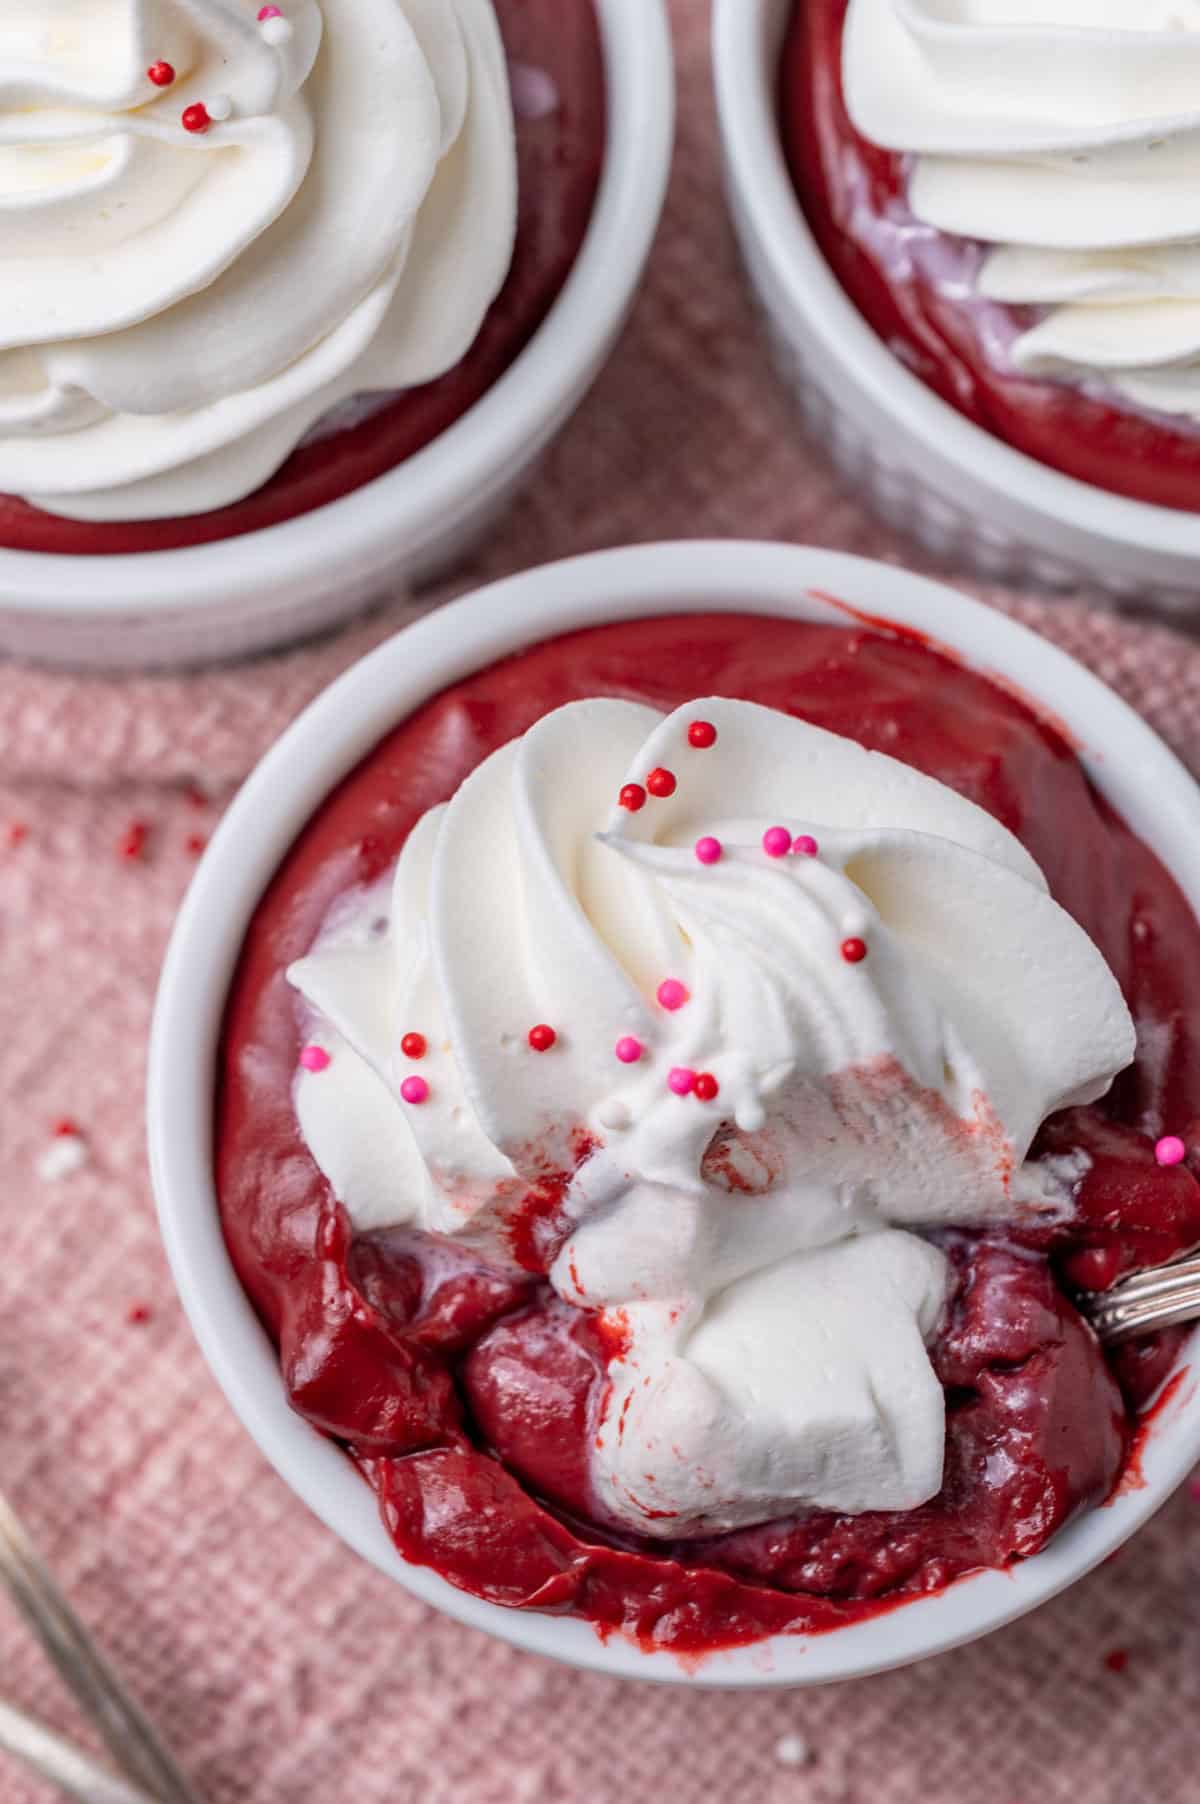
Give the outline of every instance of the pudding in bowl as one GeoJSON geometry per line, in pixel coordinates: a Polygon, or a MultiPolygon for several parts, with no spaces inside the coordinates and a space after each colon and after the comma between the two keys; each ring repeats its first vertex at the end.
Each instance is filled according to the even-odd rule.
{"type": "MultiPolygon", "coordinates": [[[[424,1568],[491,1610],[470,1619],[577,1657],[589,1624],[645,1660],[716,1658],[765,1640],[785,1676],[831,1676],[865,1637],[906,1658],[904,1621],[962,1607],[980,1629],[979,1579],[1011,1571],[1010,1615],[1072,1545],[1107,1551],[1142,1494],[1118,1495],[1143,1407],[1179,1356],[1178,1339],[1110,1364],[1071,1299],[1200,1239],[1200,1191],[1188,1164],[1159,1164],[1160,1139],[1195,1136],[1194,913],[1172,874],[1090,781],[1078,749],[1038,710],[920,635],[955,598],[855,561],[772,548],[680,547],[582,561],[508,585],[510,602],[561,592],[555,637],[516,653],[532,623],[461,608],[408,634],[365,710],[370,664],[349,676],[271,757],[220,838],[183,916],[160,1001],[150,1097],[157,1181],[175,1265],[227,1384],[247,1382],[233,1338],[208,1313],[181,1162],[207,1159],[205,1253],[232,1263],[281,1360],[273,1395],[346,1447],[376,1496],[407,1580],[424,1568]],[[172,1093],[218,1060],[215,1155],[200,1112],[179,1135],[172,1093]],[[440,640],[436,677],[398,703],[399,655],[426,664],[440,640]],[[237,868],[252,808],[274,835],[253,871],[237,868]],[[199,925],[214,906],[226,917],[196,970],[199,925]],[[888,611],[910,589],[909,619],[888,611]]],[[[1070,665],[1006,622],[971,609],[986,664],[994,636],[1051,665],[1071,720],[1070,665]]],[[[1175,1416],[1142,1457],[1188,1439],[1175,1416]]]]}
{"type": "Polygon", "coordinates": [[[985,430],[1057,471],[1131,499],[1194,512],[1200,510],[1200,302],[1197,298],[1191,170],[1196,124],[1188,89],[1200,64],[1200,11],[1172,6],[1119,5],[1093,24],[1073,5],[1048,5],[1034,18],[1005,3],[949,7],[922,0],[797,0],[782,54],[780,100],[783,139],[802,206],[831,269],[879,337],[936,394],[985,430]]]}
{"type": "Polygon", "coordinates": [[[616,336],[654,233],[669,153],[673,84],[662,8],[614,0],[286,0],[279,7],[177,0],[161,8],[119,5],[104,22],[61,4],[0,23],[0,60],[12,98],[0,152],[0,203],[8,220],[0,364],[0,559],[5,575],[0,644],[19,652],[118,663],[235,652],[337,618],[385,574],[423,574],[465,548],[585,391],[616,336]],[[626,178],[636,142],[643,187],[633,197],[626,178]]]}
{"type": "MultiPolygon", "coordinates": [[[[29,235],[5,243],[9,404],[0,437],[0,544],[12,549],[87,554],[171,549],[253,531],[321,505],[400,462],[458,419],[520,352],[563,286],[588,227],[604,153],[604,63],[592,0],[571,0],[552,23],[531,0],[290,1],[286,6],[232,9],[203,0],[179,0],[165,9],[128,8],[126,38],[91,37],[49,7],[33,107],[8,154],[13,182],[32,163],[19,214],[29,235]],[[101,48],[114,66],[105,74],[83,58],[101,48]],[[39,379],[19,388],[21,366],[39,379]]],[[[0,34],[28,31],[16,18],[0,34]]]]}
{"type": "Polygon", "coordinates": [[[802,402],[812,434],[883,517],[947,561],[1034,588],[1084,587],[1116,600],[1191,611],[1200,585],[1195,337],[1188,161],[1194,136],[1186,76],[1200,46],[1193,9],[1116,4],[1099,21],[1084,7],[1050,3],[1035,12],[997,0],[978,5],[922,0],[715,0],[714,61],[729,190],[750,276],[764,307],[781,371],[802,402]]]}

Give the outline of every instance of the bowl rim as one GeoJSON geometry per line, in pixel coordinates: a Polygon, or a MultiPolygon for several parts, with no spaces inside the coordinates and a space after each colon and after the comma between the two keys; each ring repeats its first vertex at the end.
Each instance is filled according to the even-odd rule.
{"type": "MultiPolygon", "coordinates": [[[[261,1451],[312,1510],[365,1558],[433,1607],[517,1646],[611,1675],[720,1687],[793,1686],[866,1675],[950,1649],[1023,1615],[1098,1565],[1155,1511],[1200,1457],[1200,1384],[1180,1385],[1144,1446],[1139,1483],[1069,1525],[1041,1554],[1005,1572],[987,1571],[865,1622],[821,1635],[782,1637],[694,1662],[599,1635],[583,1621],[504,1609],[456,1590],[431,1569],[407,1565],[387,1538],[372,1494],[340,1451],[291,1411],[280,1380],[277,1356],[235,1274],[218,1222],[212,1166],[212,1118],[216,1049],[228,986],[249,917],[294,835],[341,777],[419,702],[467,674],[538,640],[603,621],[719,610],[856,624],[879,621],[917,631],[972,667],[1021,692],[1072,735],[1092,779],[1167,865],[1200,915],[1200,788],[1148,725],[1095,676],[1029,629],[941,584],[846,554],[771,543],[699,540],[597,552],[504,579],[421,618],[348,670],[300,715],[255,769],[213,835],[182,906],[163,967],[150,1044],[147,1107],[151,1169],[163,1238],[181,1300],[214,1375],[261,1451]]],[[[1178,1367],[1200,1360],[1199,1328],[1178,1367]]]]}
{"type": "Polygon", "coordinates": [[[867,323],[830,269],[807,222],[788,169],[778,122],[775,80],[783,34],[794,0],[714,0],[712,26],[714,83],[730,183],[791,316],[885,415],[897,421],[945,470],[968,470],[1049,528],[1064,527],[1118,547],[1179,558],[1200,558],[1200,515],[1133,499],[1072,478],[1010,445],[955,410],[902,363],[867,323]]]}
{"type": "Polygon", "coordinates": [[[132,612],[161,621],[202,605],[224,586],[284,600],[292,586],[311,587],[322,569],[335,589],[348,558],[370,567],[385,567],[389,547],[408,530],[421,539],[490,491],[502,491],[512,465],[566,422],[580,387],[622,325],[656,234],[672,160],[675,112],[674,56],[665,0],[594,0],[602,34],[608,105],[606,149],[592,217],[575,263],[546,317],[516,359],[467,412],[411,457],[338,499],[266,528],[201,545],[157,551],[77,555],[0,549],[0,587],[5,607],[68,609],[82,621],[127,620],[132,612]]]}

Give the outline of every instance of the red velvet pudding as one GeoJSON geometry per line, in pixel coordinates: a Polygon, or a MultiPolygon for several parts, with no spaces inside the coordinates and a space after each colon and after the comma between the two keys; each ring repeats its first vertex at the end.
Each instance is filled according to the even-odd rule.
{"type": "Polygon", "coordinates": [[[1133,2],[1107,11],[1103,28],[1077,25],[1077,10],[1014,26],[1010,9],[901,6],[898,0],[797,0],[786,35],[780,71],[780,123],[798,198],[829,267],[868,323],[907,368],[970,421],[1047,466],[1117,495],[1192,512],[1200,503],[1199,315],[1191,273],[1194,185],[1176,162],[1191,124],[1199,37],[1179,18],[1161,25],[1133,2]]]}
{"type": "MultiPolygon", "coordinates": [[[[1020,700],[903,633],[720,614],[619,623],[544,642],[457,684],[398,726],[326,800],[287,855],[254,914],[229,998],[220,1057],[215,1160],[224,1233],[240,1278],[276,1343],[291,1404],[357,1462],[400,1553],[474,1595],[517,1608],[566,1612],[685,1656],[785,1632],[831,1629],[943,1587],[963,1573],[1025,1559],[1120,1483],[1144,1408],[1178,1349],[1170,1336],[1106,1357],[1071,1298],[1200,1243],[1200,1192],[1193,1151],[1174,1164],[1165,1136],[1200,1146],[1200,930],[1176,883],[1091,786],[1068,742],[1020,700]],[[426,814],[509,768],[500,749],[527,734],[569,734],[571,720],[639,723],[629,704],[680,717],[652,729],[653,769],[616,787],[597,877],[577,878],[598,917],[613,850],[691,899],[726,881],[771,908],[789,883],[788,922],[833,884],[839,837],[772,827],[741,837],[727,809],[695,847],[654,839],[655,809],[684,808],[695,783],[724,780],[742,729],[771,736],[825,728],[853,767],[853,741],[945,786],[974,805],[972,833],[999,833],[1013,882],[1036,860],[1060,909],[1039,889],[1029,905],[1106,963],[1136,1025],[1139,1053],[1101,1098],[1049,1113],[1028,1155],[1054,1206],[1014,1207],[999,1224],[957,1195],[953,1220],[843,1243],[850,1251],[896,1241],[937,1267],[945,1287],[919,1353],[945,1435],[941,1486],[910,1508],[733,1508],[710,1533],[703,1503],[684,1529],[646,1502],[641,1533],[599,1478],[617,1438],[646,1405],[624,1380],[652,1305],[607,1306],[595,1265],[563,1277],[583,1239],[577,1197],[600,1195],[615,1136],[639,1107],[557,1118],[538,1145],[510,1151],[516,1169],[481,1206],[434,1117],[453,1077],[434,1003],[446,971],[391,921],[396,944],[413,952],[393,1087],[337,1089],[358,1053],[313,1025],[312,1000],[333,969],[372,1007],[356,975],[387,928],[383,899],[402,849],[400,895],[419,896],[430,832],[456,833],[491,875],[464,898],[440,838],[432,872],[463,917],[434,927],[480,948],[471,983],[504,1023],[501,1115],[531,1087],[550,1099],[586,1051],[587,1022],[551,1009],[508,1020],[503,1001],[559,925],[524,942],[505,928],[508,878],[494,804],[465,816],[426,814]],[[441,1196],[422,1230],[348,1207],[389,1165],[392,1129],[416,1132],[441,1196]],[[317,1165],[311,1124],[333,1120],[345,1156],[346,1194],[317,1165]],[[322,942],[336,962],[301,981],[322,942]],[[479,929],[499,935],[490,964],[479,929]],[[347,938],[348,908],[366,926],[347,938]]],[[[745,1103],[736,1058],[668,1072],[654,1036],[684,1033],[704,1005],[703,912],[689,914],[697,963],[650,992],[647,1021],[603,1042],[611,1069],[690,1138],[736,1248],[751,1244],[776,1204],[771,1132],[745,1103]]],[[[556,846],[591,782],[584,741],[528,738],[529,820],[556,846]]],[[[855,922],[838,901],[828,984],[887,982],[883,900],[855,922]]],[[[903,1096],[877,1060],[869,1081],[893,1109],[903,1096]]],[[[839,1091],[832,1133],[849,1132],[855,1096],[839,1091]]],[[[616,1265],[635,1260],[637,1232],[617,1237],[616,1265]]],[[[662,1196],[634,1222],[674,1220],[662,1196]]],[[[586,948],[573,967],[580,996],[589,984],[586,948]]],[[[1000,1131],[976,1096],[982,1141],[1000,1131]]],[[[1053,1053],[1064,1057],[1070,1030],[1064,1010],[1053,1053]]],[[[451,998],[445,1035],[463,1030],[451,998]]]]}
{"type": "MultiPolygon", "coordinates": [[[[435,32],[421,7],[414,34],[402,4],[346,6],[343,0],[293,0],[261,11],[246,0],[238,26],[208,0],[182,0],[178,35],[147,70],[131,66],[120,119],[143,161],[115,159],[106,179],[120,193],[83,214],[95,253],[66,310],[39,301],[44,265],[6,245],[30,291],[18,298],[13,357],[14,420],[29,420],[0,452],[0,482],[31,500],[0,495],[0,547],[45,553],[120,554],[198,545],[271,527],[335,500],[402,463],[465,415],[515,360],[545,319],[571,271],[589,226],[606,147],[605,69],[593,0],[496,0],[491,8],[448,8],[435,32]],[[140,238],[117,231],[122,207],[152,213],[140,238]],[[150,154],[163,164],[149,196],[135,186],[150,154]],[[40,344],[65,312],[61,343],[40,344]]],[[[52,219],[33,252],[54,248],[52,219]]]]}

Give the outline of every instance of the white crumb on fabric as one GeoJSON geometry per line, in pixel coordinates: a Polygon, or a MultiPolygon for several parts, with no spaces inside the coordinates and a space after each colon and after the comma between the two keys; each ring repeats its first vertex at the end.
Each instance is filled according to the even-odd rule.
{"type": "Polygon", "coordinates": [[[89,1161],[90,1155],[85,1141],[77,1134],[57,1136],[42,1152],[36,1163],[36,1174],[43,1182],[59,1182],[82,1169],[89,1161]]]}
{"type": "Polygon", "coordinates": [[[774,1749],[774,1757],[779,1765],[796,1768],[810,1765],[815,1757],[809,1743],[803,1736],[793,1733],[780,1738],[774,1749]]]}

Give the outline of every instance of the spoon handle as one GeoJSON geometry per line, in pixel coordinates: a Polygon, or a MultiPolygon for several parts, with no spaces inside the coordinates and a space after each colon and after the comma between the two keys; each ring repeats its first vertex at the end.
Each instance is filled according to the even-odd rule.
{"type": "Polygon", "coordinates": [[[0,1748],[11,1754],[77,1804],[156,1804],[146,1793],[135,1789],[98,1765],[82,1752],[12,1705],[0,1698],[0,1748]]]}
{"type": "Polygon", "coordinates": [[[35,1552],[21,1522],[6,1499],[0,1493],[0,1576],[68,1687],[97,1728],[123,1772],[160,1804],[200,1804],[198,1799],[156,1734],[145,1715],[125,1690],[35,1552]]]}

